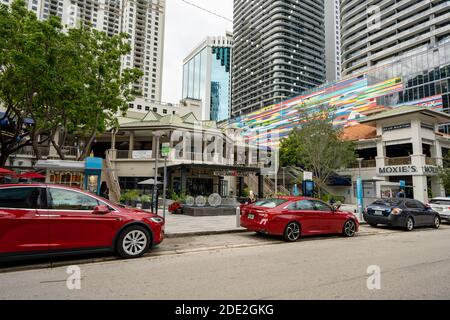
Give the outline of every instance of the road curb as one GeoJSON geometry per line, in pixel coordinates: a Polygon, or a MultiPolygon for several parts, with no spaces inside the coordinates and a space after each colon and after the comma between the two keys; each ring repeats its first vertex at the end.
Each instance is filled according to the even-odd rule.
{"type": "Polygon", "coordinates": [[[221,230],[201,231],[188,232],[176,233],[165,233],[165,237],[168,238],[178,238],[196,236],[216,235],[223,234],[241,233],[248,232],[248,230],[246,229],[230,229],[226,230],[221,230]]]}

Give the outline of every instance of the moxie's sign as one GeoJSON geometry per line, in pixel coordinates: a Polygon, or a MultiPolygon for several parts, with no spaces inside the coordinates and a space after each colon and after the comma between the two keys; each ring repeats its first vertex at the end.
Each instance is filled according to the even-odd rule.
{"type": "Polygon", "coordinates": [[[428,166],[419,167],[415,165],[403,165],[399,166],[387,166],[378,168],[378,176],[393,176],[424,175],[438,175],[439,171],[438,167],[426,165],[428,166]]]}

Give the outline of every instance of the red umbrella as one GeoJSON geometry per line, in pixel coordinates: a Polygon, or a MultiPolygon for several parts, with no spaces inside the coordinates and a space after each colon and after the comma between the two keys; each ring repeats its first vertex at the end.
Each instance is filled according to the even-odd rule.
{"type": "Polygon", "coordinates": [[[0,168],[0,176],[9,175],[14,175],[15,173],[15,172],[2,168],[0,168]]]}
{"type": "Polygon", "coordinates": [[[46,176],[39,173],[33,172],[26,172],[26,173],[18,175],[17,177],[19,178],[30,179],[44,179],[46,176]]]}

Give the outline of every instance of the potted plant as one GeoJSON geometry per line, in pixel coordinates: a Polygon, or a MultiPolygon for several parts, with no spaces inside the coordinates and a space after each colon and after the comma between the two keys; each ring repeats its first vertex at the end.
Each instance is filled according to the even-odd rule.
{"type": "Polygon", "coordinates": [[[151,202],[150,202],[151,200],[149,195],[145,195],[145,194],[140,197],[140,200],[142,204],[142,209],[150,209],[151,207],[151,202]]]}
{"type": "Polygon", "coordinates": [[[132,207],[136,207],[139,202],[140,204],[140,199],[139,194],[137,190],[130,190],[129,192],[130,202],[132,207]]]}

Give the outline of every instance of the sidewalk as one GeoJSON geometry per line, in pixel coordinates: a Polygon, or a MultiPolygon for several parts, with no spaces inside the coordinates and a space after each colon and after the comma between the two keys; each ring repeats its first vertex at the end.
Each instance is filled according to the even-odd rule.
{"type": "MultiPolygon", "coordinates": [[[[197,217],[182,215],[167,213],[166,211],[166,219],[165,232],[166,236],[171,237],[190,235],[212,234],[219,233],[225,233],[245,231],[244,227],[239,229],[236,225],[236,216],[211,216],[197,217]]],[[[157,212],[162,216],[162,211],[157,212]]]]}

